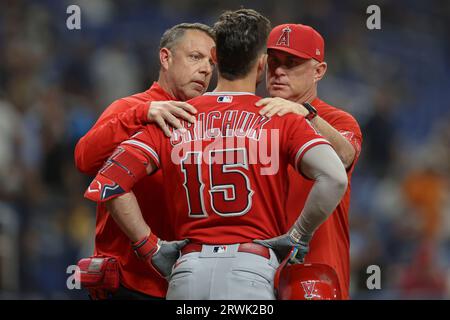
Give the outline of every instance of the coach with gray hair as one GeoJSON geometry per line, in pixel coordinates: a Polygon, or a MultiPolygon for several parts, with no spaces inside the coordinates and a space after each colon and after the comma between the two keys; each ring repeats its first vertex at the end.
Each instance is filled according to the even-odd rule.
{"type": "MultiPolygon", "coordinates": [[[[190,24],[184,23],[175,26],[166,31],[162,37],[159,52],[160,71],[158,80],[146,91],[116,100],[106,109],[92,128],[80,139],[75,150],[75,164],[80,171],[87,174],[95,174],[101,167],[117,146],[149,123],[156,123],[170,137],[169,125],[176,128],[182,127],[179,118],[189,122],[194,122],[196,109],[183,101],[202,95],[208,87],[214,66],[211,57],[211,50],[214,45],[214,37],[211,27],[198,23],[190,24]]],[[[156,272],[142,254],[143,243],[137,243],[138,239],[134,239],[133,246],[103,204],[97,203],[95,246],[94,256],[79,261],[81,284],[88,289],[92,299],[163,299],[166,295],[167,281],[156,272]]],[[[162,172],[146,177],[133,189],[142,210],[145,221],[165,240],[172,240],[172,235],[168,229],[168,225],[163,215],[155,214],[167,211],[164,199],[162,172]]],[[[183,243],[177,242],[168,242],[165,248],[177,253],[183,243]]],[[[96,192],[95,188],[90,191],[96,192]]]]}

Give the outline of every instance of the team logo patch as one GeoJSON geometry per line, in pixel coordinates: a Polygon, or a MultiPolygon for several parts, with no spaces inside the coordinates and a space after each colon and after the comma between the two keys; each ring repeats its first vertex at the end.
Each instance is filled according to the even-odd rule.
{"type": "Polygon", "coordinates": [[[358,139],[357,138],[353,132],[347,131],[339,131],[343,137],[353,145],[356,151],[357,155],[359,155],[361,151],[361,146],[358,139]]]}
{"type": "Polygon", "coordinates": [[[349,131],[339,131],[343,137],[344,136],[348,141],[351,141],[353,139],[354,135],[354,133],[349,131]]]}
{"type": "Polygon", "coordinates": [[[288,26],[283,29],[282,28],[282,33],[276,44],[278,46],[285,46],[289,47],[290,45],[290,34],[291,30],[288,26]]]}
{"type": "Polygon", "coordinates": [[[227,246],[215,246],[213,249],[213,253],[223,253],[227,251],[227,246]]]}
{"type": "Polygon", "coordinates": [[[120,195],[126,192],[118,184],[114,183],[114,185],[105,185],[102,191],[102,199],[107,199],[112,197],[116,195],[120,195]]]}
{"type": "Polygon", "coordinates": [[[102,175],[98,175],[91,183],[85,193],[84,196],[90,200],[98,202],[102,201],[107,200],[117,195],[122,195],[126,191],[116,183],[108,178],[102,175]]]}
{"type": "Polygon", "coordinates": [[[315,295],[314,296],[315,285],[316,281],[310,280],[306,281],[302,281],[301,284],[305,293],[304,298],[308,300],[311,300],[315,295]]]}
{"type": "Polygon", "coordinates": [[[217,98],[217,102],[222,103],[231,103],[233,99],[233,97],[231,96],[220,96],[217,98]]]}

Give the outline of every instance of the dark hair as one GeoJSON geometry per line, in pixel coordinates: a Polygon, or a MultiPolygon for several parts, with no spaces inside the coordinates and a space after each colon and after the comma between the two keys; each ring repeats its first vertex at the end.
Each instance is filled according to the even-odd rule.
{"type": "Polygon", "coordinates": [[[265,50],[267,38],[271,29],[270,21],[262,15],[254,10],[250,9],[241,9],[234,11],[227,11],[223,13],[215,24],[213,28],[216,39],[217,65],[221,76],[230,81],[241,78],[247,75],[253,66],[259,54],[265,50]]]}
{"type": "Polygon", "coordinates": [[[160,41],[160,45],[159,49],[166,48],[171,49],[184,34],[186,30],[196,30],[204,32],[214,40],[215,40],[214,33],[212,28],[204,24],[198,23],[183,23],[176,25],[165,31],[160,41]]]}

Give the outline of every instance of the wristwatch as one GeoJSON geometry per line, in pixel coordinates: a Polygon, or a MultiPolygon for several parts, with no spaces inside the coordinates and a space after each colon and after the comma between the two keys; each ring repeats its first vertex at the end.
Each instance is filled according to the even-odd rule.
{"type": "Polygon", "coordinates": [[[306,102],[301,104],[307,109],[309,113],[305,116],[306,119],[310,121],[317,116],[317,110],[309,103],[306,102]]]}

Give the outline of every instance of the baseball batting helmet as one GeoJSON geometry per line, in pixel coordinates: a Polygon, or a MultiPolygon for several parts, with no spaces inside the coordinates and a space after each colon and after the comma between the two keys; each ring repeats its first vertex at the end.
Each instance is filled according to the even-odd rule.
{"type": "Polygon", "coordinates": [[[315,263],[311,264],[294,264],[282,263],[278,269],[275,276],[275,287],[278,300],[341,300],[341,293],[337,275],[333,268],[327,265],[315,263]]]}

